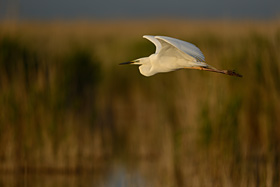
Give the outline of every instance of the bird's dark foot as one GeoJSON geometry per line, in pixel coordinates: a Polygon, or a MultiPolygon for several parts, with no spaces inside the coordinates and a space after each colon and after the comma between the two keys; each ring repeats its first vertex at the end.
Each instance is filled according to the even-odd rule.
{"type": "Polygon", "coordinates": [[[242,77],[244,77],[242,75],[237,73],[233,70],[224,70],[224,73],[231,76],[242,77]]]}

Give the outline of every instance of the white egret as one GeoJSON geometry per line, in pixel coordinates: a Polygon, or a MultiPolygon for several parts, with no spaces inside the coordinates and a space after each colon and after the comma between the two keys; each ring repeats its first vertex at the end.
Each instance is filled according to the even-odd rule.
{"type": "Polygon", "coordinates": [[[139,68],[141,74],[145,76],[151,76],[158,73],[167,72],[173,71],[185,68],[189,69],[193,69],[202,70],[220,73],[229,75],[233,76],[242,77],[242,76],[234,71],[228,70],[219,70],[205,63],[205,58],[203,54],[198,47],[193,44],[177,39],[165,36],[158,36],[144,35],[143,38],[145,38],[152,42],[156,47],[156,52],[148,57],[145,57],[134,60],[127,62],[121,63],[121,65],[126,64],[131,64],[140,65],[139,68]]]}

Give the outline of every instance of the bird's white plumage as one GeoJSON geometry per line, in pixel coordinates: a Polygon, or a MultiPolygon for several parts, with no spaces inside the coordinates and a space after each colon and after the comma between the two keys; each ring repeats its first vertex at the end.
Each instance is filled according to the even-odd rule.
{"type": "Polygon", "coordinates": [[[174,71],[180,69],[186,68],[191,69],[195,69],[208,71],[225,74],[233,76],[241,77],[243,76],[231,70],[219,70],[205,63],[205,58],[203,54],[198,47],[193,44],[177,39],[165,36],[158,36],[144,35],[143,38],[145,38],[152,42],[156,47],[155,53],[150,55],[149,57],[145,57],[141,58],[128,62],[120,63],[123,64],[133,64],[140,65],[139,68],[141,74],[145,76],[151,76],[158,73],[174,71]]]}
{"type": "Polygon", "coordinates": [[[198,47],[197,48],[194,44],[177,39],[165,36],[158,36],[144,35],[143,38],[145,38],[152,42],[156,47],[156,52],[154,53],[159,53],[163,46],[167,45],[171,45],[184,53],[191,56],[192,57],[198,62],[204,62],[205,60],[205,58],[203,54],[198,47]]]}
{"type": "Polygon", "coordinates": [[[205,58],[203,54],[198,47],[195,46],[195,45],[188,42],[183,41],[178,39],[173,38],[164,36],[156,36],[154,37],[160,41],[163,41],[171,45],[172,45],[179,50],[180,50],[185,53],[191,56],[197,60],[199,62],[204,62],[205,60],[205,58]]]}
{"type": "Polygon", "coordinates": [[[180,69],[184,68],[201,67],[209,67],[209,65],[204,62],[204,56],[198,47],[192,44],[181,40],[169,37],[163,36],[158,36],[144,35],[143,37],[147,39],[152,42],[156,46],[156,50],[154,54],[153,54],[148,57],[140,58],[128,63],[128,64],[135,64],[140,65],[139,68],[141,74],[145,76],[151,76],[157,73],[174,71],[180,69]]]}

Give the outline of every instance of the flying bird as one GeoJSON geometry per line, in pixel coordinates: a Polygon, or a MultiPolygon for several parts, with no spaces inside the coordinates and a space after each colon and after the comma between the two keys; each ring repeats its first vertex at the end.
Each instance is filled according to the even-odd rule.
{"type": "Polygon", "coordinates": [[[194,44],[177,39],[165,36],[158,36],[144,35],[143,38],[145,38],[152,42],[156,47],[155,53],[150,55],[151,56],[141,58],[134,60],[128,62],[120,63],[120,65],[129,64],[140,65],[139,68],[141,74],[148,77],[154,75],[158,73],[168,72],[177,70],[182,69],[192,69],[208,71],[213,72],[220,73],[233,76],[241,77],[243,76],[231,70],[219,70],[205,63],[205,58],[203,54],[199,48],[194,45],[194,44]]]}

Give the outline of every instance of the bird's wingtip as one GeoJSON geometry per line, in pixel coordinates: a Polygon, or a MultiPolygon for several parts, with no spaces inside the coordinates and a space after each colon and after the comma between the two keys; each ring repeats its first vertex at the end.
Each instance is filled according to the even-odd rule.
{"type": "Polygon", "coordinates": [[[143,35],[143,38],[148,38],[153,37],[155,36],[149,35],[143,35]]]}

